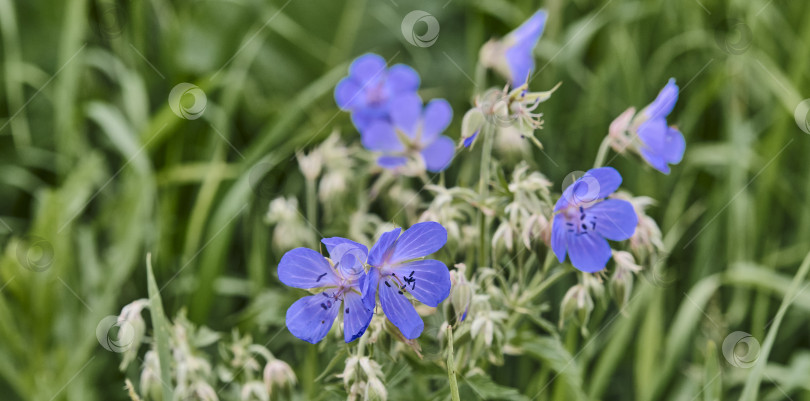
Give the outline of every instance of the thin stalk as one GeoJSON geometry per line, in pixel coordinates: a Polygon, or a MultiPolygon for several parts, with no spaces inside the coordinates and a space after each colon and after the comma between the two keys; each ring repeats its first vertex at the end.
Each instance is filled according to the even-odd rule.
{"type": "Polygon", "coordinates": [[[317,197],[316,184],[315,180],[307,179],[306,182],[306,217],[313,229],[318,233],[318,223],[317,208],[318,202],[317,197]]]}
{"type": "Polygon", "coordinates": [[[598,168],[602,166],[608,153],[610,141],[610,137],[606,135],[601,143],[594,163],[594,168],[598,168]]]}
{"type": "Polygon", "coordinates": [[[450,386],[451,396],[452,401],[460,401],[457,379],[455,374],[454,345],[453,330],[451,325],[448,325],[447,333],[448,339],[448,346],[447,369],[450,386]]]}

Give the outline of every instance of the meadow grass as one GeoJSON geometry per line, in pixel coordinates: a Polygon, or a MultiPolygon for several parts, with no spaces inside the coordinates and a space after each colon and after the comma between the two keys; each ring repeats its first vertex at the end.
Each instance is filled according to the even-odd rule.
{"type": "MultiPolygon", "coordinates": [[[[734,1],[653,0],[561,1],[454,0],[435,2],[405,0],[169,2],[163,0],[31,2],[0,0],[1,69],[0,102],[0,213],[3,250],[0,269],[0,398],[11,400],[125,400],[124,379],[138,380],[140,360],[119,372],[120,355],[101,348],[95,333],[100,320],[140,297],[161,303],[169,319],[185,309],[191,322],[227,333],[236,328],[294,367],[299,383],[278,398],[339,399],[346,396],[337,374],[348,347],[332,339],[316,347],[294,338],[284,327],[284,311],[300,293],[279,284],[275,268],[283,252],[272,247],[273,231],[263,220],[271,199],[283,195],[297,197],[306,215],[326,237],[350,231],[349,210],[308,209],[309,190],[297,167],[296,152],[314,147],[337,129],[346,143],[359,142],[348,115],[339,112],[331,94],[353,58],[371,50],[396,63],[408,63],[422,75],[422,96],[448,98],[456,114],[447,135],[458,140],[462,117],[476,92],[478,48],[489,38],[505,35],[541,6],[550,12],[545,32],[536,50],[537,73],[532,88],[562,87],[542,107],[546,124],[538,136],[545,148],[526,155],[527,163],[558,184],[573,170],[588,170],[611,121],[629,106],[645,106],[670,76],[678,79],[682,93],[671,120],[688,140],[684,161],[665,177],[631,158],[608,153],[608,163],[622,172],[625,187],[658,201],[648,212],[661,225],[668,256],[652,273],[640,275],[626,308],[598,301],[584,337],[581,329],[521,325],[514,337],[523,339],[522,355],[505,355],[501,364],[479,360],[482,377],[457,377],[461,399],[810,400],[807,271],[810,267],[810,174],[806,162],[810,138],[794,120],[794,109],[810,95],[810,3],[780,0],[734,1]],[[442,26],[438,41],[430,47],[411,46],[399,30],[403,15],[417,8],[433,14],[442,26]],[[207,106],[200,119],[182,119],[173,112],[168,100],[171,89],[180,82],[194,83],[207,95],[207,106]],[[732,365],[722,353],[723,340],[734,331],[749,333],[762,347],[750,369],[732,365]],[[148,278],[146,253],[150,253],[155,278],[148,278]]],[[[381,358],[389,399],[449,399],[450,389],[439,343],[431,338],[421,344],[426,357],[381,358]]],[[[461,151],[440,182],[476,187],[480,155],[461,151]]],[[[556,323],[560,300],[575,278],[563,275],[536,300],[550,309],[544,318],[556,323]]],[[[383,219],[406,225],[408,213],[383,202],[372,207],[383,219]]],[[[373,182],[359,180],[348,187],[361,199],[373,182]]],[[[542,266],[542,259],[524,260],[529,277],[542,266]]],[[[147,326],[160,328],[163,313],[156,313],[147,326]]],[[[423,184],[415,178],[404,183],[418,191],[423,184]]]]}

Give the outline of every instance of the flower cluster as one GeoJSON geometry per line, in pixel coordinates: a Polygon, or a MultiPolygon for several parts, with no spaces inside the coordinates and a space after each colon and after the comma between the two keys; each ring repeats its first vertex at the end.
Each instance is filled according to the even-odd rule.
{"type": "Polygon", "coordinates": [[[349,75],[341,80],[335,90],[335,100],[340,109],[352,112],[352,121],[360,133],[363,146],[372,151],[381,153],[376,162],[383,168],[404,172],[406,165],[412,162],[418,164],[418,169],[438,172],[446,169],[454,153],[454,142],[448,137],[441,135],[452,119],[452,109],[445,99],[434,99],[424,105],[417,92],[420,81],[419,75],[410,67],[400,64],[387,68],[385,60],[377,54],[366,54],[356,59],[349,68],[349,75]]]}
{"type": "Polygon", "coordinates": [[[447,231],[437,222],[422,222],[404,231],[399,228],[384,233],[369,252],[366,246],[344,238],[334,237],[322,240],[329,254],[329,259],[311,249],[297,248],[285,253],[278,266],[279,279],[288,286],[310,290],[316,293],[296,301],[287,311],[286,324],[292,335],[311,343],[317,343],[327,335],[339,313],[343,314],[343,329],[345,342],[350,342],[362,336],[368,327],[376,308],[378,298],[386,318],[394,324],[406,339],[416,339],[424,329],[424,324],[406,293],[424,304],[435,307],[450,294],[450,274],[444,262],[423,258],[441,249],[447,240],[447,231]]]}

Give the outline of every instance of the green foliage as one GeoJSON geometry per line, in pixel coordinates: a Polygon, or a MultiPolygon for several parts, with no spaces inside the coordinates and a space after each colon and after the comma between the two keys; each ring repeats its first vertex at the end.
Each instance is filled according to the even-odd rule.
{"type": "MultiPolygon", "coordinates": [[[[369,165],[348,115],[337,110],[331,93],[353,58],[369,50],[414,67],[422,77],[422,98],[447,97],[456,113],[448,135],[457,140],[475,88],[477,51],[487,39],[504,35],[539,7],[549,10],[548,26],[535,54],[539,74],[530,84],[535,91],[563,84],[542,107],[546,126],[536,134],[545,147],[512,154],[495,150],[492,174],[502,183],[488,189],[500,200],[513,195],[507,187],[519,159],[558,185],[570,171],[588,170],[611,121],[629,106],[644,107],[670,76],[677,78],[682,90],[672,120],[687,137],[686,159],[666,177],[632,158],[609,153],[606,162],[622,172],[625,188],[658,201],[646,212],[660,223],[666,255],[639,274],[625,306],[596,299],[586,327],[558,327],[560,299],[575,282],[572,266],[556,264],[541,243],[512,260],[504,245],[469,247],[453,244],[436,255],[449,265],[464,263],[487,301],[480,327],[468,321],[455,327],[455,358],[447,358],[441,307],[426,319],[426,333],[412,350],[378,326],[379,339],[360,352],[381,364],[380,376],[391,400],[450,398],[446,361],[454,364],[461,399],[561,400],[576,399],[807,399],[810,395],[806,374],[810,361],[807,327],[810,293],[806,291],[810,246],[810,175],[806,162],[810,139],[793,118],[797,105],[810,95],[810,3],[798,1],[609,0],[605,1],[456,0],[437,2],[396,0],[195,2],[83,0],[28,2],[0,0],[0,331],[0,398],[12,400],[127,400],[124,379],[138,383],[141,358],[119,372],[120,355],[103,348],[95,335],[100,321],[136,299],[150,298],[148,345],[155,343],[161,367],[172,364],[165,331],[184,307],[194,325],[247,333],[294,369],[299,384],[273,398],[340,400],[347,395],[341,374],[346,358],[358,350],[330,335],[316,347],[292,337],[283,325],[286,308],[302,293],[280,285],[274,269],[284,252],[273,245],[277,235],[264,221],[270,201],[282,195],[298,199],[318,236],[372,237],[384,221],[402,226],[418,217],[441,191],[415,178],[393,178],[370,172],[352,176],[342,197],[315,204],[294,156],[323,142],[335,130],[352,151],[354,167],[369,165]],[[417,8],[433,14],[441,24],[440,38],[431,48],[412,47],[401,37],[402,16],[417,8]],[[184,119],[172,112],[168,94],[181,81],[196,84],[207,96],[207,106],[200,119],[184,119]],[[724,340],[736,330],[748,333],[763,346],[751,368],[735,366],[724,352],[724,340]],[[359,220],[365,212],[379,216],[380,221],[359,220]],[[475,262],[492,259],[491,271],[475,262]]],[[[434,185],[477,187],[479,173],[490,168],[476,152],[460,151],[449,170],[431,179],[434,185]]],[[[470,193],[453,193],[452,208],[475,227],[498,228],[498,219],[475,221],[480,205],[470,206],[470,193]]],[[[161,369],[162,381],[172,382],[168,369],[161,369]]],[[[171,386],[164,386],[163,399],[171,399],[171,386]]],[[[501,211],[504,203],[484,205],[501,211]]]]}

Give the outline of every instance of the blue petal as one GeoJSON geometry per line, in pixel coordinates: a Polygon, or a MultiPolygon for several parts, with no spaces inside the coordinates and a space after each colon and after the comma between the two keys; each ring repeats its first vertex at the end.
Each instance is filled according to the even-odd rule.
{"type": "Polygon", "coordinates": [[[374,123],[369,127],[361,132],[361,141],[364,147],[370,150],[377,151],[399,152],[406,150],[398,137],[392,125],[386,122],[381,122],[379,121],[374,123]]]}
{"type": "Polygon", "coordinates": [[[321,242],[325,245],[330,256],[333,260],[340,260],[340,255],[333,254],[333,249],[337,246],[341,244],[350,244],[354,246],[363,250],[367,254],[369,249],[364,245],[348,239],[340,237],[331,237],[322,239],[321,242]]]}
{"type": "Polygon", "coordinates": [[[373,309],[367,309],[360,295],[353,292],[349,292],[344,295],[343,306],[344,337],[346,344],[362,336],[366,330],[373,316],[373,309]]]}
{"type": "Polygon", "coordinates": [[[438,172],[442,171],[448,167],[454,155],[455,149],[455,143],[448,137],[444,136],[440,136],[429,146],[421,151],[421,154],[425,162],[427,170],[433,172],[438,172]]]}
{"type": "Polygon", "coordinates": [[[672,146],[667,144],[667,136],[669,129],[666,124],[666,121],[662,118],[653,118],[642,123],[638,129],[638,137],[642,143],[641,152],[643,158],[653,167],[667,175],[670,171],[664,156],[667,154],[667,147],[672,146]]]}
{"type": "Polygon", "coordinates": [[[336,103],[341,109],[350,110],[357,106],[362,99],[362,88],[350,77],[346,77],[341,80],[336,87],[334,95],[336,103]]]}
{"type": "Polygon", "coordinates": [[[394,126],[412,139],[416,138],[416,129],[421,119],[422,111],[422,99],[415,93],[406,93],[390,99],[388,104],[390,116],[394,126]]]}
{"type": "Polygon", "coordinates": [[[340,308],[340,303],[327,296],[323,296],[327,293],[313,295],[304,297],[295,302],[287,311],[286,316],[286,324],[290,332],[296,337],[302,340],[315,344],[325,337],[331,328],[340,308]]]}
{"type": "Polygon", "coordinates": [[[420,84],[420,78],[417,72],[409,66],[401,64],[398,64],[391,67],[388,71],[386,85],[388,86],[390,94],[395,95],[404,92],[415,92],[418,88],[420,84]]]}
{"type": "Polygon", "coordinates": [[[349,285],[355,285],[365,275],[364,264],[367,257],[367,253],[364,247],[358,247],[352,244],[344,243],[335,247],[331,255],[333,263],[337,263],[335,267],[343,278],[349,281],[349,285]]]}
{"type": "Polygon", "coordinates": [[[466,148],[470,147],[476,138],[480,131],[481,130],[477,130],[469,137],[464,139],[463,142],[463,146],[466,148]]]}
{"type": "Polygon", "coordinates": [[[587,209],[588,214],[596,217],[595,224],[597,233],[610,240],[619,241],[629,239],[634,233],[638,223],[638,219],[635,210],[630,202],[624,200],[614,199],[607,199],[594,205],[587,209]]]}
{"type": "Polygon", "coordinates": [[[452,119],[453,112],[451,107],[445,99],[433,99],[425,107],[424,111],[422,132],[420,140],[422,144],[431,144],[448,126],[452,119]]]}
{"type": "Polygon", "coordinates": [[[382,234],[369,253],[368,264],[375,266],[381,266],[390,256],[390,251],[392,251],[392,246],[400,234],[402,228],[397,228],[382,234]]]}
{"type": "Polygon", "coordinates": [[[391,281],[389,276],[389,280],[384,281],[379,285],[380,301],[383,311],[388,319],[392,323],[397,327],[405,338],[410,339],[416,338],[420,335],[424,328],[424,323],[411,302],[399,289],[395,283],[391,281]]]}
{"type": "Polygon", "coordinates": [[[534,60],[533,51],[537,43],[543,32],[547,17],[547,13],[543,10],[539,10],[505,39],[509,48],[506,52],[505,56],[510,71],[512,84],[516,86],[527,81],[531,72],[534,68],[534,60]]]}
{"type": "Polygon", "coordinates": [[[378,269],[372,267],[364,278],[361,288],[363,304],[367,309],[372,310],[376,307],[376,295],[380,274],[378,269]]]}
{"type": "MultiPolygon", "coordinates": [[[[406,287],[402,290],[408,292],[415,298],[424,304],[432,307],[436,307],[449,296],[451,285],[449,271],[446,265],[440,261],[427,259],[416,261],[404,264],[394,269],[393,272],[400,281],[406,287]]],[[[395,281],[390,279],[391,284],[394,285],[395,281]]]]}
{"type": "Polygon", "coordinates": [[[682,160],[686,145],[685,140],[682,134],[678,129],[669,126],[664,142],[664,151],[663,158],[670,164],[678,164],[682,160]]]}
{"type": "Polygon", "coordinates": [[[558,214],[553,217],[551,241],[551,247],[559,262],[562,263],[565,261],[566,249],[566,238],[567,238],[563,215],[558,214]]]}
{"type": "Polygon", "coordinates": [[[645,109],[645,114],[651,118],[664,118],[670,114],[676,103],[678,98],[679,90],[674,78],[671,78],[665,86],[659,93],[655,100],[645,109]]]}
{"type": "Polygon", "coordinates": [[[367,53],[354,60],[350,66],[349,71],[351,77],[356,81],[362,85],[381,79],[386,68],[386,61],[381,56],[371,53],[367,53]]]}
{"type": "Polygon", "coordinates": [[[408,159],[406,157],[398,156],[382,156],[377,159],[377,164],[382,167],[388,169],[395,169],[406,164],[408,159]]]}
{"type": "Polygon", "coordinates": [[[648,164],[657,170],[665,174],[670,174],[670,168],[664,159],[657,153],[648,148],[641,147],[641,155],[645,160],[648,164]]]}
{"type": "Polygon", "coordinates": [[[327,286],[332,285],[338,285],[339,281],[337,276],[328,262],[321,254],[313,250],[305,248],[297,248],[285,253],[278,265],[278,273],[280,281],[285,284],[292,287],[307,289],[327,286]]]}
{"type": "Polygon", "coordinates": [[[399,237],[394,245],[394,249],[389,261],[392,264],[426,256],[435,252],[442,248],[447,240],[447,231],[440,223],[430,221],[415,224],[408,229],[399,237]]]}
{"type": "Polygon", "coordinates": [[[606,239],[596,234],[590,232],[580,233],[566,233],[567,238],[568,254],[573,266],[584,272],[593,273],[604,269],[611,256],[611,249],[606,239]]]}
{"type": "Polygon", "coordinates": [[[616,169],[609,167],[600,167],[602,168],[591,169],[567,188],[563,192],[561,197],[556,204],[554,210],[556,212],[564,209],[570,206],[577,206],[604,198],[616,191],[621,184],[622,178],[616,169]]]}

